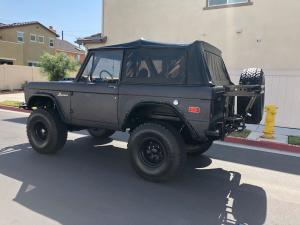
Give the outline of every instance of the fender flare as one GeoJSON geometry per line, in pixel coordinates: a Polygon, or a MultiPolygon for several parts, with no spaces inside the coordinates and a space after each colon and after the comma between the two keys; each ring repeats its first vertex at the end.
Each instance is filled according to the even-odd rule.
{"type": "Polygon", "coordinates": [[[32,106],[31,105],[32,103],[31,102],[35,99],[33,98],[39,97],[51,99],[51,100],[54,104],[58,112],[61,119],[61,120],[65,122],[66,120],[64,115],[61,109],[60,105],[56,99],[52,94],[40,92],[40,93],[33,94],[32,97],[31,95],[27,102],[27,107],[31,109],[32,106]]]}
{"type": "Polygon", "coordinates": [[[184,117],[182,112],[172,105],[168,103],[162,102],[154,102],[149,101],[145,102],[140,102],[134,105],[128,113],[127,111],[123,124],[122,122],[121,129],[124,130],[125,130],[127,122],[129,121],[130,116],[134,111],[140,107],[150,105],[154,105],[170,107],[175,113],[183,122],[187,127],[191,133],[192,137],[196,138],[197,136],[197,134],[193,127],[190,124],[184,117]]]}

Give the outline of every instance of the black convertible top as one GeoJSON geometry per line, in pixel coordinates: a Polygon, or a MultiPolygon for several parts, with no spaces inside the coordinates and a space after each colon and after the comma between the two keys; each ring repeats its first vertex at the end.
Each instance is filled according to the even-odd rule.
{"type": "MultiPolygon", "coordinates": [[[[178,49],[185,50],[186,54],[186,65],[187,67],[186,72],[188,79],[188,83],[195,84],[206,84],[223,85],[230,84],[231,82],[227,71],[221,55],[222,53],[219,49],[210,44],[206,42],[197,40],[191,43],[187,44],[175,44],[163,43],[148,41],[142,39],[127,43],[108,46],[100,47],[101,48],[90,49],[89,52],[95,52],[103,50],[117,49],[121,50],[124,49],[127,51],[132,51],[135,49],[158,49],[173,54],[173,50],[178,49]]],[[[125,56],[126,59],[126,53],[125,56]]]]}
{"type": "Polygon", "coordinates": [[[217,55],[221,55],[222,53],[219,49],[212,45],[206,42],[197,40],[191,43],[180,44],[164,43],[149,41],[141,39],[135,41],[122,44],[107,46],[96,48],[90,50],[110,49],[126,49],[143,47],[146,48],[182,48],[186,49],[195,48],[208,51],[213,53],[217,55]]]}

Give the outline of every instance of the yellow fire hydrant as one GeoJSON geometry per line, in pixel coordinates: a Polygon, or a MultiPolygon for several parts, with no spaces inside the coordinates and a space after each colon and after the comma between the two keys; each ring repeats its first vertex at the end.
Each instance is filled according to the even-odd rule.
{"type": "Polygon", "coordinates": [[[275,116],[277,112],[277,107],[274,105],[267,105],[265,108],[265,112],[267,113],[265,121],[265,125],[263,138],[269,139],[273,139],[274,138],[275,128],[274,130],[275,122],[275,116]]]}

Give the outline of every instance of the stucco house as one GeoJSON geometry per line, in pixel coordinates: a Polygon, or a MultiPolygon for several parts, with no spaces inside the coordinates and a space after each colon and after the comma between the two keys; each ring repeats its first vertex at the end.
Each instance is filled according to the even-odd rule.
{"type": "Polygon", "coordinates": [[[261,0],[191,0],[187,1],[177,0],[103,0],[103,25],[102,36],[107,38],[105,42],[96,44],[99,46],[108,45],[126,42],[142,38],[149,40],[164,42],[190,42],[197,39],[207,41],[221,49],[227,66],[231,70],[239,69],[251,66],[262,67],[266,70],[279,71],[295,70],[300,71],[300,58],[298,57],[300,34],[300,13],[300,1],[296,0],[285,1],[261,0]]]}
{"type": "Polygon", "coordinates": [[[37,65],[40,57],[45,51],[51,54],[56,53],[54,48],[56,39],[59,36],[52,27],[47,27],[36,21],[32,21],[34,22],[30,22],[7,24],[0,24],[0,64],[7,64],[22,65],[33,66],[37,65]]]}
{"type": "Polygon", "coordinates": [[[54,46],[56,54],[57,53],[64,53],[70,57],[73,58],[80,63],[84,63],[83,62],[85,58],[85,54],[86,52],[78,47],[67,41],[66,40],[56,39],[54,46]]]}
{"type": "Polygon", "coordinates": [[[300,0],[283,1],[265,0],[191,0],[187,1],[177,0],[103,0],[103,22],[102,37],[107,37],[105,42],[94,44],[93,47],[109,45],[133,41],[141,38],[158,42],[187,43],[197,40],[207,41],[222,50],[224,59],[233,81],[237,83],[242,69],[250,67],[260,67],[264,69],[266,76],[266,104],[274,104],[278,106],[278,112],[276,119],[276,126],[300,128],[299,116],[300,104],[299,94],[300,72],[299,42],[300,38],[300,0]]]}
{"type": "Polygon", "coordinates": [[[76,41],[77,44],[82,45],[87,49],[95,48],[96,47],[101,46],[106,43],[107,39],[107,37],[102,35],[101,33],[97,33],[86,37],[78,38],[76,41]]]}

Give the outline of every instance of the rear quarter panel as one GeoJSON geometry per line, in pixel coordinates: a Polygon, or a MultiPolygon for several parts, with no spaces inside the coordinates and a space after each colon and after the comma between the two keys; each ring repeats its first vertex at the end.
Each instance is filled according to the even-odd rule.
{"type": "Polygon", "coordinates": [[[179,113],[184,116],[185,120],[191,125],[199,136],[204,136],[204,132],[209,126],[211,104],[211,100],[212,92],[210,87],[196,86],[189,86],[161,85],[153,85],[131,84],[120,84],[119,89],[118,118],[120,122],[120,126],[122,126],[122,122],[125,121],[126,117],[137,104],[145,102],[156,102],[168,104],[176,108],[179,113]],[[200,113],[192,113],[188,112],[189,106],[195,106],[200,108],[200,113]],[[174,106],[173,102],[174,100],[178,100],[179,104],[174,106]]]}

